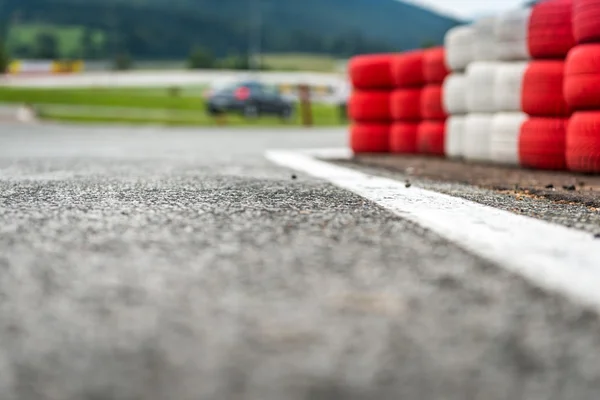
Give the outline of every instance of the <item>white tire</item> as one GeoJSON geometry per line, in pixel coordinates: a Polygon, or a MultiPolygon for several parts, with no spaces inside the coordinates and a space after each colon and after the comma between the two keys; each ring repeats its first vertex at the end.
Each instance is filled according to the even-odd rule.
{"type": "Polygon", "coordinates": [[[520,130],[522,125],[527,120],[527,115],[520,112],[504,112],[494,115],[491,125],[490,150],[490,158],[492,162],[509,165],[519,165],[519,154],[518,147],[520,130]]]}
{"type": "Polygon", "coordinates": [[[527,35],[531,10],[530,8],[512,10],[501,14],[495,19],[494,32],[496,46],[497,60],[508,61],[528,60],[530,57],[527,42],[527,35]]]}
{"type": "Polygon", "coordinates": [[[473,25],[474,29],[473,58],[474,61],[494,61],[497,59],[494,29],[496,17],[491,16],[478,19],[473,25]]]}
{"type": "Polygon", "coordinates": [[[465,120],[463,140],[462,146],[464,159],[468,161],[486,162],[490,160],[490,141],[492,121],[495,114],[468,114],[465,120]]]}
{"type": "Polygon", "coordinates": [[[445,154],[449,158],[461,158],[463,155],[463,140],[465,133],[466,115],[456,115],[448,118],[446,122],[445,154]]]}
{"type": "Polygon", "coordinates": [[[465,114],[467,111],[466,97],[467,79],[465,74],[457,73],[453,73],[446,78],[443,84],[443,105],[446,113],[451,115],[460,114],[465,114]]]}
{"type": "Polygon", "coordinates": [[[467,79],[466,102],[468,112],[479,113],[492,113],[496,112],[495,100],[493,91],[496,71],[499,64],[496,62],[474,62],[469,65],[466,72],[467,79]]]}
{"type": "Polygon", "coordinates": [[[446,67],[451,71],[464,71],[473,60],[474,28],[471,26],[466,25],[464,26],[459,26],[448,30],[444,38],[445,58],[446,67]]]}
{"type": "Polygon", "coordinates": [[[496,70],[493,91],[496,111],[522,111],[522,106],[521,101],[523,80],[528,64],[527,62],[505,62],[498,65],[496,70]]]}

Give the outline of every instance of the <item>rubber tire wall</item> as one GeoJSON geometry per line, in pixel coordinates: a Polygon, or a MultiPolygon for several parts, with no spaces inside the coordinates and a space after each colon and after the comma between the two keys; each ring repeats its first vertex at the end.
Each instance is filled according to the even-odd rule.
{"type": "Polygon", "coordinates": [[[394,120],[418,121],[422,119],[421,112],[421,107],[422,89],[418,88],[403,88],[394,90],[391,94],[390,102],[391,110],[391,115],[394,120]]]}
{"type": "Polygon", "coordinates": [[[563,93],[563,89],[565,66],[565,62],[557,60],[540,60],[530,62],[526,70],[523,81],[522,99],[521,100],[523,111],[531,116],[550,117],[570,116],[570,110],[566,102],[563,93]]]}
{"type": "Polygon", "coordinates": [[[490,160],[496,163],[510,165],[519,165],[519,137],[522,124],[527,120],[527,115],[519,112],[502,112],[494,115],[491,125],[490,146],[490,160]]]}
{"type": "Polygon", "coordinates": [[[356,91],[351,94],[348,105],[348,112],[350,119],[359,122],[383,122],[392,120],[391,116],[390,103],[391,93],[379,91],[356,91]]]}
{"type": "Polygon", "coordinates": [[[495,107],[497,111],[522,111],[522,105],[521,103],[523,87],[523,81],[528,64],[527,62],[503,62],[497,66],[494,82],[493,90],[495,107]]]}
{"type": "Polygon", "coordinates": [[[528,50],[530,55],[536,59],[564,59],[568,52],[575,44],[575,40],[573,35],[572,10],[573,5],[571,0],[548,0],[538,3],[533,7],[530,19],[528,33],[528,50]]]}
{"type": "Polygon", "coordinates": [[[425,51],[424,58],[424,79],[429,84],[442,84],[449,72],[445,64],[445,51],[443,47],[435,47],[425,51]]]}
{"type": "Polygon", "coordinates": [[[392,124],[390,134],[390,152],[398,154],[414,154],[418,153],[417,142],[418,128],[420,123],[416,122],[396,122],[392,124]]]}
{"type": "Polygon", "coordinates": [[[465,127],[463,139],[463,156],[465,160],[472,161],[482,161],[487,162],[490,158],[490,135],[494,114],[480,114],[472,113],[467,115],[465,122],[465,127]]]}
{"type": "Polygon", "coordinates": [[[573,30],[575,39],[579,43],[600,42],[600,0],[573,0],[573,30]]]}
{"type": "Polygon", "coordinates": [[[451,116],[446,121],[445,153],[448,158],[461,158],[463,155],[463,143],[465,132],[466,116],[459,115],[461,116],[451,116]]]}
{"type": "Polygon", "coordinates": [[[465,114],[468,110],[466,101],[467,79],[466,74],[457,73],[453,73],[447,77],[444,82],[442,91],[443,99],[443,105],[444,109],[447,114],[465,114]]]}
{"type": "Polygon", "coordinates": [[[424,121],[418,125],[417,142],[417,147],[420,153],[430,155],[443,156],[445,149],[445,121],[424,121]]]}
{"type": "Polygon", "coordinates": [[[446,67],[451,71],[464,71],[473,60],[473,52],[475,31],[472,26],[459,26],[448,30],[444,38],[445,58],[446,67]]]}
{"type": "Polygon", "coordinates": [[[425,84],[424,69],[424,50],[414,50],[398,54],[392,58],[392,75],[395,87],[400,88],[420,87],[425,84]]]}
{"type": "Polygon", "coordinates": [[[379,89],[387,89],[393,87],[394,82],[392,76],[392,71],[391,67],[394,56],[389,54],[378,54],[376,55],[361,55],[353,57],[349,62],[348,68],[351,82],[353,87],[360,90],[379,89]]]}
{"type": "Polygon", "coordinates": [[[566,135],[568,122],[568,118],[550,118],[530,117],[522,124],[519,140],[519,154],[520,164],[524,167],[537,169],[556,170],[562,170],[566,169],[566,135]]]}
{"type": "Polygon", "coordinates": [[[566,61],[564,87],[564,93],[566,101],[570,108],[574,110],[600,109],[600,44],[585,44],[574,47],[569,53],[566,61]]]}
{"type": "Polygon", "coordinates": [[[385,153],[389,151],[389,146],[390,126],[387,124],[376,123],[372,124],[353,124],[350,128],[350,147],[354,153],[385,153]]]}
{"type": "Polygon", "coordinates": [[[474,62],[468,66],[466,73],[467,79],[466,101],[468,111],[474,113],[494,113],[496,109],[493,92],[496,70],[499,62],[474,62]]]}
{"type": "Polygon", "coordinates": [[[528,35],[529,20],[531,15],[531,8],[526,8],[508,11],[501,14],[495,19],[494,32],[496,47],[496,59],[503,61],[515,61],[526,60],[530,58],[527,39],[528,35]]]}
{"type": "Polygon", "coordinates": [[[566,147],[566,160],[568,169],[572,171],[587,173],[600,173],[600,111],[587,111],[585,112],[576,112],[570,119],[567,130],[566,147]]]}
{"type": "Polygon", "coordinates": [[[421,114],[424,119],[437,120],[444,120],[447,116],[442,103],[442,84],[429,84],[423,90],[421,100],[421,114]]]}

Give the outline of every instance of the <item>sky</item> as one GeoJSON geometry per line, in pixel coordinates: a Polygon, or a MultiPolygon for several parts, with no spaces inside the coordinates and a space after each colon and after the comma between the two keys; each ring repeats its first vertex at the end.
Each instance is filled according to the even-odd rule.
{"type": "Polygon", "coordinates": [[[404,0],[412,3],[422,5],[443,13],[464,18],[476,17],[490,13],[496,13],[520,6],[525,3],[525,0],[408,0],[404,0]]]}

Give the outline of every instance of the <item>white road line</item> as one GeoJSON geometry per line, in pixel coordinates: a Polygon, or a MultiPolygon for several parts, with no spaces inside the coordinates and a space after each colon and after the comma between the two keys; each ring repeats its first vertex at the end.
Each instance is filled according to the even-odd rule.
{"type": "Polygon", "coordinates": [[[327,158],[347,158],[350,154],[347,150],[324,149],[320,150],[291,151],[281,150],[268,151],[265,155],[269,160],[279,165],[309,174],[364,197],[400,216],[434,232],[465,249],[514,273],[520,274],[539,287],[560,293],[600,311],[600,240],[594,238],[591,234],[561,226],[413,186],[407,189],[404,183],[390,179],[373,176],[316,159],[316,157],[327,158]]]}

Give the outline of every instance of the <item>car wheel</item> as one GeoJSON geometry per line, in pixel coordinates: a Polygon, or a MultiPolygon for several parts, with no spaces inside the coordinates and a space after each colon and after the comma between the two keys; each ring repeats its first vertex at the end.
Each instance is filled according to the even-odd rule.
{"type": "Polygon", "coordinates": [[[243,114],[245,118],[250,119],[254,119],[258,117],[259,116],[259,112],[257,106],[253,104],[248,104],[244,106],[243,110],[243,114]]]}

